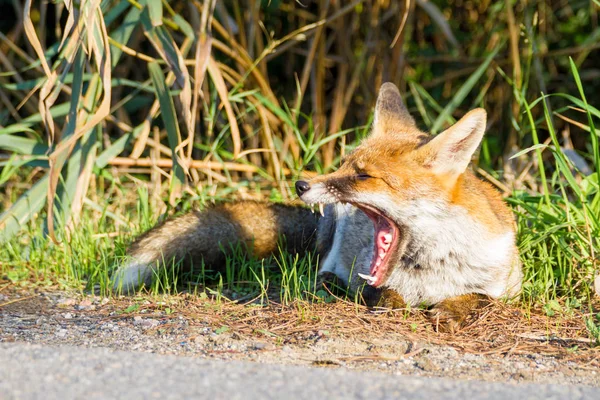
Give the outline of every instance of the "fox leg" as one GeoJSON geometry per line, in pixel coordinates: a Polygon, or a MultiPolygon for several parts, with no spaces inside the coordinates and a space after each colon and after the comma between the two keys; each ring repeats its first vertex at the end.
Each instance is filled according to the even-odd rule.
{"type": "Polygon", "coordinates": [[[386,288],[381,290],[381,296],[379,300],[378,306],[386,308],[395,309],[399,309],[406,308],[406,303],[403,298],[399,293],[393,290],[386,288]]]}
{"type": "Polygon", "coordinates": [[[391,309],[403,309],[407,307],[407,305],[402,296],[397,292],[388,288],[380,289],[373,288],[372,286],[366,286],[361,289],[360,295],[367,306],[372,307],[379,307],[391,309]]]}
{"type": "Polygon", "coordinates": [[[429,318],[437,331],[442,332],[455,333],[465,325],[469,317],[475,313],[479,309],[489,304],[489,298],[484,295],[472,293],[449,298],[438,303],[429,311],[429,318]]]}

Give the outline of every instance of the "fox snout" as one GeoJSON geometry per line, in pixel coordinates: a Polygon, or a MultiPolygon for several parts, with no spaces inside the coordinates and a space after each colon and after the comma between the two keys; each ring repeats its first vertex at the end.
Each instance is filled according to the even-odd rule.
{"type": "Polygon", "coordinates": [[[310,185],[308,182],[300,180],[295,183],[295,187],[297,195],[300,196],[301,196],[310,190],[310,185]]]}
{"type": "Polygon", "coordinates": [[[310,190],[310,183],[309,183],[305,181],[297,181],[296,184],[296,193],[298,196],[302,196],[302,195],[310,190]]]}
{"type": "Polygon", "coordinates": [[[324,215],[324,208],[325,204],[329,204],[339,202],[339,198],[335,195],[339,192],[333,188],[328,187],[326,183],[318,181],[309,183],[309,182],[300,180],[295,183],[296,192],[300,199],[308,205],[312,209],[316,204],[318,207],[321,215],[324,215]]]}
{"type": "Polygon", "coordinates": [[[299,198],[310,206],[319,203],[327,204],[348,201],[348,196],[353,194],[353,186],[351,180],[347,175],[340,175],[338,170],[337,172],[330,174],[316,177],[310,181],[306,181],[300,180],[295,183],[295,188],[299,198]]]}

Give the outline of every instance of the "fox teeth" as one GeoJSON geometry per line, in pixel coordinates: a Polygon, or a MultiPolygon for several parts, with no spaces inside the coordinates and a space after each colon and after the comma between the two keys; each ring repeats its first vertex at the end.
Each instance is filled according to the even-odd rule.
{"type": "Polygon", "coordinates": [[[373,285],[375,283],[376,279],[375,277],[371,276],[366,274],[358,273],[358,276],[365,280],[366,280],[369,285],[373,285]]]}
{"type": "Polygon", "coordinates": [[[321,216],[325,217],[323,216],[325,216],[324,211],[324,205],[323,203],[319,203],[319,209],[321,216]]]}
{"type": "Polygon", "coordinates": [[[391,242],[392,240],[392,234],[390,233],[386,233],[388,234],[383,235],[383,243],[387,244],[391,242]]]}

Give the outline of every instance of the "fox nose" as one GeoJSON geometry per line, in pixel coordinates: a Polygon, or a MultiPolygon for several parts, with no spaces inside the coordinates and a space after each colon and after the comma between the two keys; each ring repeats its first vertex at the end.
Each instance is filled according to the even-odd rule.
{"type": "Polygon", "coordinates": [[[296,192],[300,197],[310,189],[310,186],[308,182],[299,180],[295,184],[296,192]]]}

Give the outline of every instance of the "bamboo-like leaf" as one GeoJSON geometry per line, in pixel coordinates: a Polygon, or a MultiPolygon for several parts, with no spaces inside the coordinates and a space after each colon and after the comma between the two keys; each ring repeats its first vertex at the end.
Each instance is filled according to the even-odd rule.
{"type": "Polygon", "coordinates": [[[190,132],[193,130],[191,113],[192,105],[192,96],[190,78],[183,56],[172,37],[164,26],[153,26],[148,10],[144,10],[141,15],[141,19],[145,34],[157,51],[170,67],[175,76],[177,84],[181,89],[179,97],[181,101],[183,117],[187,131],[190,132]]]}
{"type": "MultiPolygon", "coordinates": [[[[148,63],[149,72],[153,82],[160,105],[161,115],[168,136],[169,144],[172,150],[179,146],[181,137],[177,120],[175,109],[171,95],[165,83],[165,77],[159,65],[155,62],[148,63]]],[[[185,173],[182,167],[175,151],[172,151],[173,173],[173,178],[171,188],[171,192],[178,193],[181,189],[185,182],[185,173]]]]}
{"type": "MultiPolygon", "coordinates": [[[[83,27],[86,22],[87,35],[89,50],[93,56],[100,79],[103,91],[102,101],[90,118],[86,118],[81,124],[78,123],[75,131],[59,143],[49,157],[50,167],[48,190],[48,233],[52,239],[56,240],[54,232],[54,199],[60,174],[63,166],[78,140],[104,119],[110,113],[111,89],[111,64],[107,33],[99,3],[88,4],[87,14],[88,19],[76,21],[78,25],[83,27]]],[[[70,65],[77,52],[73,50],[67,53],[67,59],[70,65]]],[[[78,35],[69,39],[66,46],[68,49],[73,43],[77,43],[78,35]]],[[[77,28],[74,32],[80,32],[77,28]]]]}
{"type": "MultiPolygon", "coordinates": [[[[113,32],[112,30],[110,37],[120,44],[127,44],[134,30],[139,23],[141,12],[141,10],[135,7],[131,7],[131,8],[125,17],[122,24],[117,27],[113,32]]],[[[122,52],[121,48],[115,46],[110,47],[111,55],[111,63],[113,68],[118,65],[122,52]]],[[[124,4],[128,7],[130,3],[126,0],[122,0],[120,4],[124,4]]],[[[105,23],[110,24],[109,16],[105,16],[105,23]]]]}
{"type": "MultiPolygon", "coordinates": [[[[109,26],[127,10],[130,9],[130,11],[134,9],[139,10],[138,8],[134,6],[127,0],[122,0],[116,4],[108,2],[103,2],[107,7],[102,9],[104,14],[104,20],[106,25],[109,26]]],[[[132,21],[128,21],[126,16],[123,20],[122,24],[118,26],[129,25],[132,21]]],[[[115,31],[111,31],[111,36],[114,38],[115,31]]]]}
{"type": "Polygon", "coordinates": [[[539,149],[543,149],[547,147],[548,147],[548,145],[541,143],[534,145],[518,152],[509,158],[510,159],[514,159],[519,157],[532,151],[539,149]]]}
{"type": "MultiPolygon", "coordinates": [[[[51,116],[54,118],[65,116],[68,114],[70,103],[63,103],[53,107],[50,111],[51,116]]],[[[40,113],[36,113],[22,120],[21,123],[22,124],[29,126],[39,123],[43,121],[42,115],[40,113]]]]}
{"type": "Polygon", "coordinates": [[[37,55],[45,73],[47,77],[50,77],[52,73],[48,64],[45,56],[44,51],[38,38],[34,27],[31,18],[31,10],[32,0],[26,0],[24,7],[24,14],[23,25],[26,35],[35,51],[37,55]]]}
{"type": "Polygon", "coordinates": [[[93,53],[97,71],[99,71],[103,89],[103,93],[102,100],[96,111],[91,118],[87,120],[85,124],[79,127],[73,136],[67,140],[60,143],[55,152],[59,152],[68,148],[72,148],[74,142],[78,139],[86,132],[102,121],[110,113],[111,83],[110,52],[109,50],[108,37],[100,9],[98,5],[95,10],[88,10],[95,15],[94,23],[87,29],[93,29],[93,40],[91,44],[92,52],[93,53]]]}
{"type": "Polygon", "coordinates": [[[594,162],[599,174],[600,172],[600,153],[600,149],[599,142],[591,112],[589,107],[587,101],[579,73],[575,64],[572,58],[569,58],[572,73],[574,78],[584,106],[586,113],[591,134],[590,136],[594,162]]]}
{"type": "Polygon", "coordinates": [[[177,14],[173,17],[173,21],[178,25],[181,30],[188,38],[192,39],[196,38],[195,37],[194,31],[192,27],[181,15],[177,14]]]}
{"type": "MultiPolygon", "coordinates": [[[[48,213],[47,228],[50,235],[54,235],[55,210],[59,217],[63,219],[61,225],[66,226],[71,216],[72,204],[77,188],[77,182],[80,170],[81,156],[82,152],[80,142],[77,142],[72,153],[63,152],[54,161],[58,167],[51,170],[48,192],[48,213]],[[59,174],[54,181],[52,173],[59,174]],[[58,199],[58,204],[54,206],[54,199],[58,199]],[[61,167],[67,162],[66,168],[61,167]]],[[[79,125],[83,125],[88,115],[87,110],[93,109],[99,87],[99,79],[97,75],[90,82],[83,102],[80,104],[83,85],[83,74],[85,67],[85,59],[83,49],[79,49],[74,59],[74,76],[70,108],[68,116],[68,121],[64,131],[62,139],[66,141],[73,137],[79,125]]]]}
{"type": "Polygon", "coordinates": [[[163,24],[162,17],[163,19],[163,8],[161,0],[147,0],[147,6],[149,11],[149,15],[152,26],[157,27],[163,24]]]}
{"type": "Polygon", "coordinates": [[[111,146],[102,152],[95,160],[95,164],[97,168],[103,168],[107,166],[110,161],[121,154],[127,145],[130,139],[136,135],[135,132],[143,127],[140,124],[133,132],[128,134],[124,135],[111,144],[111,146]]]}
{"type": "Polygon", "coordinates": [[[593,116],[600,119],[600,110],[593,106],[586,103],[580,99],[568,94],[562,93],[554,93],[552,94],[544,94],[532,102],[531,103],[531,107],[533,107],[546,98],[557,97],[564,98],[568,100],[574,104],[578,107],[582,109],[587,113],[588,112],[593,116]]]}
{"type": "MultiPolygon", "coordinates": [[[[71,226],[79,220],[79,216],[83,205],[83,201],[88,190],[93,166],[98,146],[97,136],[101,133],[97,130],[101,125],[97,125],[93,128],[84,134],[79,144],[78,159],[77,161],[70,159],[69,163],[73,162],[76,166],[76,174],[74,177],[74,187],[67,187],[68,192],[71,196],[71,206],[70,210],[72,218],[71,221],[65,220],[66,223],[71,226]],[[97,134],[93,135],[96,130],[97,134]]],[[[85,120],[89,115],[87,111],[93,109],[94,105],[97,101],[99,89],[99,85],[90,85],[87,91],[77,120],[85,120]]],[[[79,68],[76,68],[74,73],[75,77],[74,82],[73,89],[79,89],[79,84],[82,80],[83,72],[85,64],[82,61],[79,68]]],[[[98,80],[92,82],[98,82],[98,80]]]]}
{"type": "Polygon", "coordinates": [[[41,156],[45,156],[49,149],[47,145],[41,142],[31,139],[13,135],[0,135],[0,149],[26,155],[41,156]]]}
{"type": "Polygon", "coordinates": [[[30,162],[29,160],[18,159],[19,156],[16,154],[12,154],[8,160],[0,163],[1,168],[0,171],[0,187],[6,183],[15,173],[19,171],[20,168],[30,162]]]}
{"type": "MultiPolygon", "coordinates": [[[[195,56],[194,85],[192,96],[192,100],[191,117],[197,115],[198,106],[198,102],[202,84],[204,80],[210,56],[211,51],[212,37],[205,33],[200,33],[198,40],[195,56]]],[[[188,152],[187,153],[188,161],[191,160],[191,154],[194,142],[195,124],[192,124],[189,134],[188,152]]]]}
{"type": "Polygon", "coordinates": [[[88,191],[90,181],[98,147],[98,143],[95,136],[92,133],[100,128],[98,124],[87,136],[83,142],[81,153],[81,159],[79,165],[79,169],[74,191],[71,207],[72,218],[71,222],[71,226],[75,225],[79,220],[85,197],[88,191]]]}
{"type": "Polygon", "coordinates": [[[224,80],[220,70],[217,64],[211,55],[208,62],[208,71],[211,76],[224,107],[229,121],[233,145],[233,155],[234,159],[237,158],[241,150],[241,139],[236,117],[234,113],[228,98],[228,91],[224,80]]]}
{"type": "Polygon", "coordinates": [[[6,211],[0,215],[0,242],[4,242],[15,234],[37,213],[41,210],[45,203],[48,181],[48,174],[45,174],[42,178],[35,183],[25,194],[21,195],[17,201],[6,211]]]}

